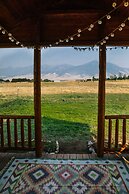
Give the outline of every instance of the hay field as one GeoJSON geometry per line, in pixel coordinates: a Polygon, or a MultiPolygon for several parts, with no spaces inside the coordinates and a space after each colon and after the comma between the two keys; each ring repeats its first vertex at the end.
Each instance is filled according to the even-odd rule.
{"type": "MultiPolygon", "coordinates": [[[[65,82],[45,83],[41,83],[42,89],[42,95],[45,94],[61,94],[80,93],[94,93],[94,94],[98,92],[98,83],[97,81],[93,82],[92,81],[86,82],[80,82],[75,81],[71,82],[65,82]]],[[[18,96],[33,96],[33,83],[0,83],[0,95],[4,95],[5,96],[9,95],[18,96]]],[[[129,94],[129,80],[122,80],[118,81],[106,81],[106,93],[125,93],[129,94]]]]}

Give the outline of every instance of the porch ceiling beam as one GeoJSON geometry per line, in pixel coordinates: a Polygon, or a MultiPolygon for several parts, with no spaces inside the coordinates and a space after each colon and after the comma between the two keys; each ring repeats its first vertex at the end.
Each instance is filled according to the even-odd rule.
{"type": "MultiPolygon", "coordinates": [[[[111,41],[107,42],[106,46],[107,45],[108,46],[123,46],[128,47],[129,45],[129,41],[119,41],[119,40],[115,42],[111,41]]],[[[79,40],[81,41],[75,41],[75,42],[73,46],[92,46],[97,42],[93,41],[83,41],[79,40]]],[[[0,43],[0,48],[22,48],[17,45],[13,43],[7,42],[9,43],[0,43]]],[[[72,45],[68,43],[62,43],[58,45],[54,45],[53,47],[61,47],[66,46],[71,47],[72,45]]],[[[31,43],[26,42],[22,42],[24,46],[25,45],[27,47],[32,47],[34,46],[34,42],[29,42],[31,43]]],[[[54,41],[47,41],[47,44],[42,42],[39,43],[40,46],[46,46],[52,43],[54,41]]]]}

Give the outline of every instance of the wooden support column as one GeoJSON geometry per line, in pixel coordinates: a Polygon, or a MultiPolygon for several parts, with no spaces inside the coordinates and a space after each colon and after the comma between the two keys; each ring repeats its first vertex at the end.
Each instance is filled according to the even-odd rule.
{"type": "Polygon", "coordinates": [[[104,45],[99,47],[99,78],[98,95],[98,125],[97,148],[97,153],[98,157],[103,157],[104,151],[104,141],[105,125],[105,88],[106,72],[106,46],[104,45]]]}
{"type": "Polygon", "coordinates": [[[35,141],[36,153],[36,157],[41,157],[42,155],[42,138],[41,121],[41,51],[37,46],[34,50],[34,106],[35,122],[35,141]]]}

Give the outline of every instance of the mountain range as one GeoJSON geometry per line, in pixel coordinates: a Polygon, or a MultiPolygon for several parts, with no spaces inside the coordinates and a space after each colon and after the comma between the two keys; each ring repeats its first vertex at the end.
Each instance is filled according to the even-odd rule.
{"type": "MultiPolygon", "coordinates": [[[[99,65],[98,61],[90,61],[90,62],[83,64],[75,66],[76,65],[67,64],[53,65],[53,66],[49,64],[49,65],[46,64],[41,66],[41,70],[42,78],[47,79],[59,80],[64,79],[62,80],[68,79],[68,80],[85,78],[94,77],[92,76],[98,77],[99,71],[99,65]]],[[[19,65],[17,64],[8,65],[0,61],[0,78],[6,78],[21,77],[32,78],[33,76],[33,66],[27,65],[25,65],[20,62],[19,65]]],[[[124,68],[111,63],[107,63],[107,77],[109,77],[111,75],[118,75],[119,73],[128,74],[129,74],[129,68],[124,68]]],[[[9,62],[7,59],[7,63],[9,62]]]]}

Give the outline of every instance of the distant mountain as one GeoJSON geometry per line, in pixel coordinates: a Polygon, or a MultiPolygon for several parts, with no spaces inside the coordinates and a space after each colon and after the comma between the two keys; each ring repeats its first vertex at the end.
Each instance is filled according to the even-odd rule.
{"type": "MultiPolygon", "coordinates": [[[[87,76],[91,77],[92,76],[98,76],[99,72],[99,65],[98,61],[93,61],[80,65],[76,66],[65,64],[67,65],[63,64],[65,65],[60,65],[53,67],[49,66],[49,68],[47,68],[47,66],[43,68],[42,69],[42,74],[46,74],[51,73],[51,74],[55,73],[60,76],[67,74],[74,75],[87,76]]],[[[107,73],[107,77],[109,77],[111,75],[118,75],[120,72],[124,74],[124,73],[128,74],[129,73],[129,69],[127,68],[120,67],[116,65],[111,63],[107,63],[107,70],[106,68],[107,73]]]]}
{"type": "MultiPolygon", "coordinates": [[[[80,65],[76,66],[67,64],[55,65],[54,66],[50,65],[42,65],[41,70],[42,75],[44,78],[48,78],[46,77],[53,79],[59,78],[60,79],[71,79],[82,78],[91,77],[93,76],[98,77],[99,71],[99,65],[98,61],[93,61],[80,65]]],[[[13,77],[17,76],[22,77],[20,76],[27,77],[34,74],[33,73],[33,66],[27,66],[20,64],[20,66],[16,65],[16,64],[11,67],[10,67],[7,65],[1,65],[1,60],[0,63],[0,77],[13,77]]],[[[116,65],[111,63],[107,63],[107,77],[109,77],[111,75],[118,75],[120,72],[124,74],[129,74],[129,69],[127,68],[120,67],[116,65]]]]}
{"type": "Polygon", "coordinates": [[[74,67],[73,65],[65,64],[60,64],[62,65],[53,66],[43,65],[42,68],[42,74],[55,73],[59,75],[60,76],[64,75],[66,73],[70,73],[71,71],[74,67]]]}

